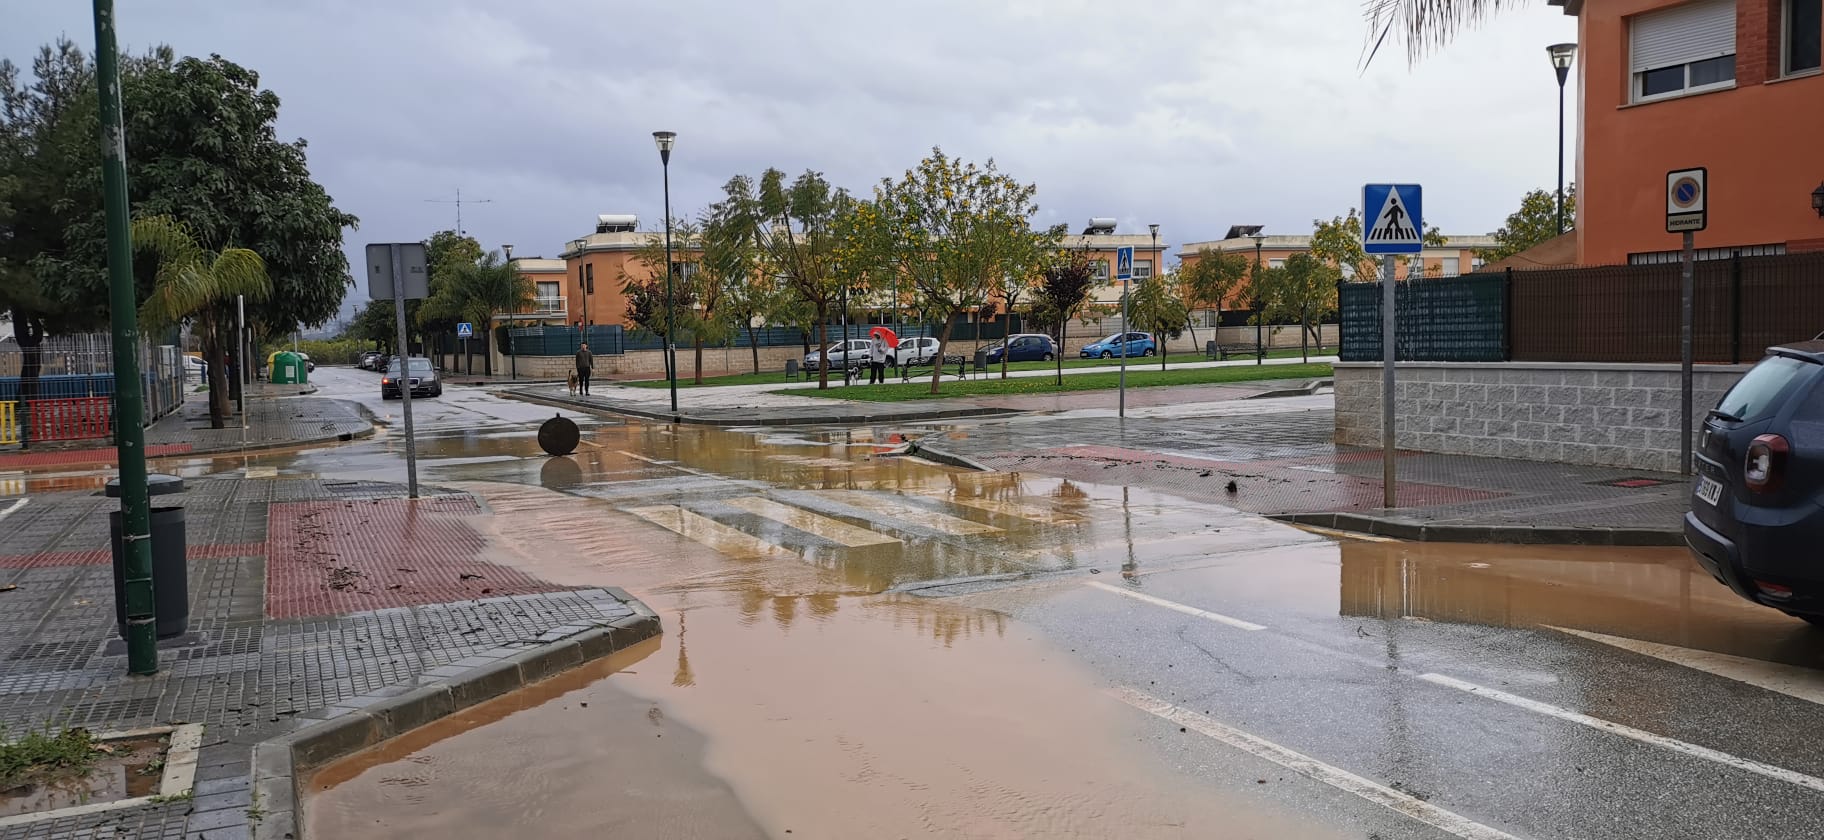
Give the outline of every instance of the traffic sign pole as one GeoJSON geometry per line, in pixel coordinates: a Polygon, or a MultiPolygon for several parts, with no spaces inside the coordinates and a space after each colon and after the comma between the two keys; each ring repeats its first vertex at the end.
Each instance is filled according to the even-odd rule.
{"type": "Polygon", "coordinates": [[[1132,273],[1133,249],[1130,245],[1117,248],[1116,267],[1117,274],[1122,283],[1122,331],[1120,372],[1119,377],[1118,418],[1125,419],[1125,376],[1129,351],[1128,337],[1131,332],[1129,321],[1129,284],[1132,273]]]}
{"type": "Polygon", "coordinates": [[[1692,471],[1694,371],[1693,333],[1694,311],[1694,233],[1687,229],[1682,235],[1681,272],[1681,414],[1680,473],[1689,476],[1692,471]]]}
{"type": "Polygon", "coordinates": [[[399,388],[401,394],[405,434],[408,475],[408,497],[416,500],[419,496],[416,466],[415,440],[411,402],[410,364],[411,360],[407,338],[405,310],[405,272],[400,245],[394,244],[390,248],[393,282],[392,287],[395,310],[396,332],[401,366],[399,388]]]}
{"type": "Polygon", "coordinates": [[[1390,510],[1396,508],[1396,482],[1395,411],[1396,369],[1395,358],[1396,314],[1395,255],[1383,255],[1382,347],[1383,363],[1382,388],[1383,507],[1390,510]]]}

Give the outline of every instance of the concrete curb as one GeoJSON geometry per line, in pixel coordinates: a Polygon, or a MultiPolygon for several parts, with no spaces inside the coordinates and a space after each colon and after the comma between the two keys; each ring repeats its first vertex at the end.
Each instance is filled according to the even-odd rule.
{"type": "Polygon", "coordinates": [[[1433,524],[1395,518],[1349,513],[1304,513],[1268,515],[1273,520],[1411,541],[1538,545],[1583,545],[1629,547],[1680,546],[1685,545],[1682,531],[1675,529],[1586,527],[1544,527],[1530,526],[1433,524]]]}
{"type": "Polygon", "coordinates": [[[904,454],[947,465],[980,472],[994,472],[994,469],[969,458],[926,445],[919,441],[915,441],[906,450],[904,454]]]}
{"type": "Polygon", "coordinates": [[[882,422],[908,422],[1019,414],[1023,412],[1011,409],[975,406],[964,408],[862,415],[835,414],[823,415],[765,415],[762,408],[742,417],[700,417],[641,409],[624,406],[597,404],[523,391],[505,391],[502,396],[551,407],[566,408],[600,415],[627,416],[664,422],[722,427],[751,426],[840,425],[882,422]]]}
{"type": "Polygon", "coordinates": [[[1297,388],[1267,391],[1243,397],[1244,400],[1251,400],[1312,395],[1324,387],[1334,387],[1334,379],[1318,379],[1297,388]]]}
{"type": "Polygon", "coordinates": [[[631,616],[557,628],[542,635],[533,647],[505,645],[426,672],[415,685],[391,686],[312,713],[296,732],[255,745],[252,766],[251,835],[258,840],[296,840],[303,837],[301,807],[309,773],[331,762],[454,713],[658,636],[663,631],[656,613],[620,588],[604,587],[600,590],[635,611],[631,616]]]}
{"type": "Polygon", "coordinates": [[[159,456],[153,457],[179,458],[188,456],[246,452],[257,452],[274,449],[281,449],[369,438],[376,434],[376,428],[371,422],[365,430],[303,439],[273,442],[250,442],[244,450],[240,445],[193,448],[190,452],[177,455],[159,456]]]}

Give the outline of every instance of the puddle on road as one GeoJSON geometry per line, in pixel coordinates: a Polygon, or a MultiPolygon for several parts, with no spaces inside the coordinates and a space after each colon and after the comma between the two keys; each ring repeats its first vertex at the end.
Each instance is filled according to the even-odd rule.
{"type": "Polygon", "coordinates": [[[1805,667],[1824,668],[1824,648],[1816,632],[1802,622],[1739,598],[1696,565],[1686,549],[1561,546],[1516,546],[1425,543],[1376,543],[1347,540],[1340,543],[1342,615],[1390,618],[1406,615],[1437,621],[1516,627],[1558,626],[1805,667]]]}

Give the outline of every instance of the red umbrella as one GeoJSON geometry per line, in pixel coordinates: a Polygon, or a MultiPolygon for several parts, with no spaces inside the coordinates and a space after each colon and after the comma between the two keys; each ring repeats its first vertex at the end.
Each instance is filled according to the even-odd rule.
{"type": "Polygon", "coordinates": [[[896,348],[898,343],[897,337],[893,330],[884,326],[875,326],[868,331],[871,338],[877,338],[885,342],[889,348],[896,348]]]}

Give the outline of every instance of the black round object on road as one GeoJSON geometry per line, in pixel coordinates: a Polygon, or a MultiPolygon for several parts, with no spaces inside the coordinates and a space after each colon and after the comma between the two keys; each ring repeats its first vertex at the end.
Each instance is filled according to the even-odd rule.
{"type": "Polygon", "coordinates": [[[544,451],[553,456],[565,456],[574,452],[580,441],[580,431],[574,422],[559,415],[543,423],[538,433],[538,441],[544,451]]]}

